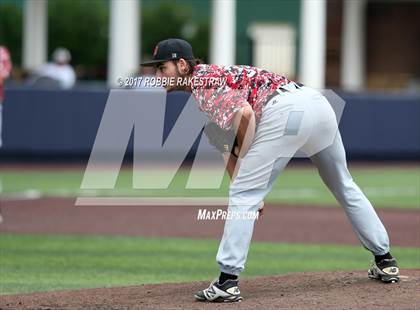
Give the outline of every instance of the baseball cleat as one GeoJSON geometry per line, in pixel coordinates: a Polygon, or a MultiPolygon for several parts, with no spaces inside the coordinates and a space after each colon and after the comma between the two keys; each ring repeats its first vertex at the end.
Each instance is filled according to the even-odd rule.
{"type": "Polygon", "coordinates": [[[218,279],[215,279],[210,285],[207,289],[201,290],[197,292],[194,296],[197,301],[222,302],[238,302],[242,301],[242,297],[241,297],[239,288],[238,287],[238,280],[234,280],[228,279],[223,284],[219,284],[218,279]]]}
{"type": "Polygon", "coordinates": [[[381,280],[382,282],[389,283],[395,283],[399,281],[399,269],[395,258],[391,258],[393,259],[384,259],[377,263],[375,262],[374,261],[371,267],[368,271],[368,274],[369,278],[381,280]]]}

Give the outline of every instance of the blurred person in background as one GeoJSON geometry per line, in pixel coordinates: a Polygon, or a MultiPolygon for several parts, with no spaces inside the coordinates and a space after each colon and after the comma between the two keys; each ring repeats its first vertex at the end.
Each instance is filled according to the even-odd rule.
{"type": "MultiPolygon", "coordinates": [[[[0,148],[2,145],[2,138],[1,134],[2,120],[2,103],[4,99],[4,84],[5,80],[9,77],[11,72],[12,66],[10,55],[10,54],[7,48],[3,46],[0,46],[0,148]]],[[[0,190],[1,188],[1,183],[0,185],[0,190]]]]}
{"type": "MultiPolygon", "coordinates": [[[[10,54],[7,48],[3,46],[0,46],[0,149],[2,145],[2,135],[1,137],[2,131],[2,103],[4,99],[4,81],[9,77],[11,72],[12,66],[10,55],[10,54]]],[[[0,224],[3,220],[1,213],[1,208],[0,210],[0,224]]],[[[2,191],[2,187],[1,178],[0,181],[0,194],[2,191]]]]}
{"type": "Polygon", "coordinates": [[[75,84],[76,79],[76,75],[73,67],[69,64],[71,60],[71,55],[68,49],[60,47],[55,49],[52,55],[53,62],[48,63],[44,65],[35,72],[35,77],[32,79],[33,85],[40,86],[47,86],[50,88],[55,88],[68,89],[72,88],[75,84]]]}

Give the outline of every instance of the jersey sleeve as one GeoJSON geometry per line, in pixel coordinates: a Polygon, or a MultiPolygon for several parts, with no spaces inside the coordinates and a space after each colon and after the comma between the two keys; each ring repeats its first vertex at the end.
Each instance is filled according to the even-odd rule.
{"type": "Polygon", "coordinates": [[[247,102],[244,97],[239,90],[231,89],[228,85],[223,87],[219,87],[215,89],[204,89],[199,91],[200,101],[199,108],[214,122],[220,127],[227,130],[231,128],[233,118],[236,112],[247,105],[247,102]]]}
{"type": "Polygon", "coordinates": [[[233,89],[226,81],[228,79],[222,70],[215,70],[210,68],[205,76],[207,78],[217,78],[225,82],[218,86],[200,87],[193,88],[193,94],[198,102],[200,110],[204,112],[208,116],[210,120],[214,122],[221,128],[227,130],[231,128],[233,118],[236,112],[242,108],[248,105],[247,99],[247,91],[243,89],[233,89]]]}

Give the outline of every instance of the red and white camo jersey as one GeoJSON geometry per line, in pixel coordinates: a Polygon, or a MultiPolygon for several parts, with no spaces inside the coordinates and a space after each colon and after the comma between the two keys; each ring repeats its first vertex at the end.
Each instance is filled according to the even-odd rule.
{"type": "Polygon", "coordinates": [[[198,64],[193,70],[191,87],[193,96],[198,103],[200,110],[204,112],[210,119],[224,129],[230,129],[234,114],[248,103],[254,111],[257,123],[261,117],[263,105],[270,94],[279,87],[287,84],[292,81],[283,76],[256,67],[246,66],[223,66],[208,64],[198,64]],[[208,81],[203,84],[203,80],[208,81]]]}

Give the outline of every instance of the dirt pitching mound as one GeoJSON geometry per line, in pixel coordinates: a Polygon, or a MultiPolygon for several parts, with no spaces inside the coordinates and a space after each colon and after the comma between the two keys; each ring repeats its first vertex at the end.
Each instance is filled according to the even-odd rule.
{"type": "Polygon", "coordinates": [[[170,309],[338,309],[414,309],[420,306],[420,298],[418,292],[420,285],[420,270],[403,270],[401,282],[393,284],[384,284],[379,281],[368,279],[364,271],[344,272],[298,273],[279,276],[263,277],[241,280],[240,286],[244,299],[241,303],[229,304],[216,304],[196,302],[193,297],[194,292],[207,286],[208,282],[198,282],[175,284],[166,284],[146,285],[100,289],[90,289],[0,296],[0,309],[170,309]]]}

